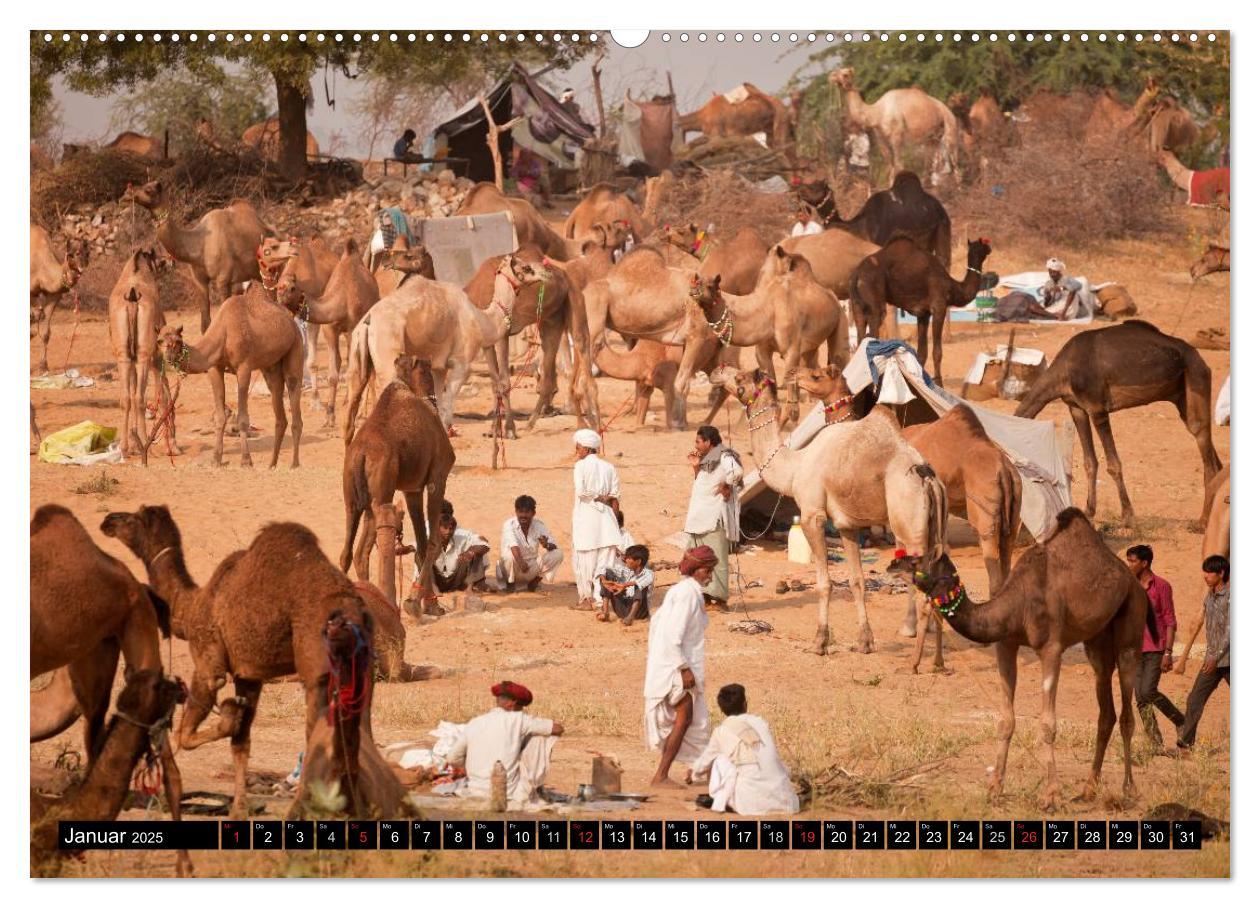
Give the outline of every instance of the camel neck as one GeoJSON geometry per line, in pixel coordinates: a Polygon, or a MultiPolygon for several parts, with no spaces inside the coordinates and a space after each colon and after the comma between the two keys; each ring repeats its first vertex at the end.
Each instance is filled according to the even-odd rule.
{"type": "Polygon", "coordinates": [[[851,118],[859,125],[866,127],[871,126],[870,106],[866,104],[860,92],[855,88],[850,88],[845,91],[846,108],[851,118]]]}
{"type": "Polygon", "coordinates": [[[979,291],[982,274],[983,258],[974,263],[969,259],[966,272],[962,280],[958,281],[951,278],[951,290],[949,304],[953,306],[964,306],[971,302],[979,291]]]}
{"type": "Polygon", "coordinates": [[[996,642],[1009,638],[1013,631],[1009,619],[1014,610],[1004,600],[1000,591],[987,602],[975,602],[963,590],[962,600],[953,615],[943,616],[952,628],[967,639],[977,643],[987,644],[996,642]]]}
{"type": "Polygon", "coordinates": [[[779,408],[767,401],[759,406],[756,401],[748,411],[750,443],[760,478],[773,490],[782,494],[791,494],[797,452],[789,449],[779,427],[779,408]]]}
{"type": "Polygon", "coordinates": [[[171,609],[172,633],[180,639],[187,639],[186,625],[199,589],[187,570],[181,545],[177,543],[159,551],[146,561],[149,584],[157,595],[167,602],[171,609]]]}
{"type": "Polygon", "coordinates": [[[81,786],[73,795],[66,807],[65,815],[81,820],[112,819],[118,815],[129,792],[128,782],[134,767],[148,748],[148,735],[146,730],[132,723],[116,717],[107,729],[103,746],[81,786]]]}
{"type": "Polygon", "coordinates": [[[183,262],[200,261],[202,249],[201,237],[199,231],[186,229],[178,225],[169,209],[163,206],[153,209],[153,214],[158,223],[156,237],[166,251],[171,257],[183,262]]]}
{"type": "Polygon", "coordinates": [[[774,279],[760,281],[752,293],[745,296],[723,293],[718,300],[720,308],[704,313],[711,326],[718,325],[719,339],[725,334],[725,344],[742,347],[758,345],[773,338],[774,330],[774,307],[771,295],[776,289],[773,285],[774,279]]]}

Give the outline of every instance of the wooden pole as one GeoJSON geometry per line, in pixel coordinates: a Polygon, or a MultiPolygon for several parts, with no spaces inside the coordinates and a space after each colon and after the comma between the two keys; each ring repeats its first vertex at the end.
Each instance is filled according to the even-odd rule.
{"type": "Polygon", "coordinates": [[[499,147],[499,137],[501,133],[508,131],[525,118],[517,117],[502,125],[496,125],[491,108],[484,94],[480,94],[478,98],[484,112],[487,123],[487,141],[494,165],[494,174],[496,186],[501,193],[504,187],[502,156],[499,147]]]}
{"type": "Polygon", "coordinates": [[[602,91],[600,63],[604,57],[604,51],[601,49],[592,65],[593,87],[599,120],[599,136],[602,140],[606,134],[606,121],[602,91]]]}

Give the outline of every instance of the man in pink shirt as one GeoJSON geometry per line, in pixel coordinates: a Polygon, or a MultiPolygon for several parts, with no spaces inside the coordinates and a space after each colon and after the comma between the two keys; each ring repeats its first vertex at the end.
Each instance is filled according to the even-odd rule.
{"type": "Polygon", "coordinates": [[[1158,688],[1161,673],[1172,668],[1172,651],[1176,628],[1176,619],[1171,587],[1167,581],[1152,572],[1153,552],[1149,545],[1139,544],[1129,548],[1126,553],[1127,566],[1145,589],[1154,615],[1159,638],[1153,638],[1148,624],[1144,632],[1143,650],[1137,678],[1136,701],[1147,736],[1153,745],[1162,751],[1163,743],[1155,714],[1156,709],[1163,713],[1179,731],[1186,718],[1158,688]]]}

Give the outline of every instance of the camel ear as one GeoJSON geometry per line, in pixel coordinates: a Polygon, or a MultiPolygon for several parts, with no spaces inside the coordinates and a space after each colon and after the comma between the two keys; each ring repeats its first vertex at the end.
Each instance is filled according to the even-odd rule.
{"type": "Polygon", "coordinates": [[[827,375],[831,378],[839,378],[842,374],[842,370],[838,364],[833,363],[829,363],[827,367],[827,375]]]}

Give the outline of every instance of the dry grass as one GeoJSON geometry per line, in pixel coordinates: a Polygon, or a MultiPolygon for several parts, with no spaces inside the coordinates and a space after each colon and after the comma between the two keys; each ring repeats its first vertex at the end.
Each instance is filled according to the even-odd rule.
{"type": "Polygon", "coordinates": [[[96,495],[103,498],[116,494],[120,484],[119,480],[109,475],[103,468],[95,477],[76,486],[72,490],[74,494],[87,495],[96,495]]]}
{"type": "Polygon", "coordinates": [[[792,221],[792,202],[789,193],[770,194],[758,191],[746,180],[732,170],[719,169],[700,174],[681,177],[672,183],[663,201],[658,219],[661,223],[695,223],[703,228],[712,225],[712,231],[719,237],[731,237],[742,227],[752,227],[767,244],[781,240],[792,221]]]}

